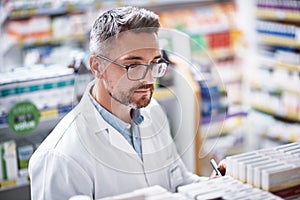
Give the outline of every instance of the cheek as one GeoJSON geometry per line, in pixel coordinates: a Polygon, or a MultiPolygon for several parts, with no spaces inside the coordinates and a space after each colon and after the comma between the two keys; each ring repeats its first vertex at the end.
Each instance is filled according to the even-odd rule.
{"type": "Polygon", "coordinates": [[[107,70],[106,79],[106,83],[107,81],[108,86],[112,92],[115,92],[120,91],[125,92],[131,88],[134,87],[134,83],[132,81],[128,80],[126,73],[117,71],[115,70],[116,71],[110,70],[112,71],[107,70]]]}
{"type": "Polygon", "coordinates": [[[105,71],[105,77],[106,81],[111,88],[119,87],[120,84],[121,86],[123,82],[126,81],[126,73],[124,73],[124,71],[117,70],[109,68],[105,71]]]}

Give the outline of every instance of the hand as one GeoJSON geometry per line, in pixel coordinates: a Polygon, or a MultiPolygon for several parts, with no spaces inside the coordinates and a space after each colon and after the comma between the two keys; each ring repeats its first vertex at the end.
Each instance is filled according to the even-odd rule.
{"type": "MultiPolygon", "coordinates": [[[[226,160],[224,159],[220,161],[218,165],[218,167],[220,171],[223,176],[226,174],[226,160]]],[[[210,176],[210,178],[214,178],[219,177],[217,174],[215,170],[213,170],[210,176]]]]}

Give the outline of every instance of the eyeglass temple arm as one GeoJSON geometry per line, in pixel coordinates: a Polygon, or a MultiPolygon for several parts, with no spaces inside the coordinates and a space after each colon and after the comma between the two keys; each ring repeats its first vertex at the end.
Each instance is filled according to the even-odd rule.
{"type": "Polygon", "coordinates": [[[98,55],[96,56],[102,59],[117,65],[119,66],[127,69],[128,67],[114,61],[102,55],[98,55]]]}

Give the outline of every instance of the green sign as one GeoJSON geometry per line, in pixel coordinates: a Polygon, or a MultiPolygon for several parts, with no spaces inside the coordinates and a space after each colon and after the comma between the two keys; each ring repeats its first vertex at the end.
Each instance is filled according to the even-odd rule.
{"type": "Polygon", "coordinates": [[[9,112],[8,117],[8,122],[9,126],[12,130],[18,134],[25,134],[29,133],[34,130],[37,126],[39,122],[40,113],[36,106],[32,103],[28,101],[24,101],[18,103],[13,106],[9,112]]]}

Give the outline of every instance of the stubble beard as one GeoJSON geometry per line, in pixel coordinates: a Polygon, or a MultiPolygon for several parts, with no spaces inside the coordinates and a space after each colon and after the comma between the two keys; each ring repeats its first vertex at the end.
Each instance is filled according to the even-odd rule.
{"type": "Polygon", "coordinates": [[[140,108],[146,107],[150,102],[153,94],[154,88],[153,84],[150,84],[146,85],[139,85],[138,87],[132,88],[129,92],[125,93],[125,92],[123,93],[118,97],[114,95],[109,91],[108,91],[110,96],[115,100],[120,103],[124,105],[128,106],[135,109],[140,108]],[[135,90],[142,88],[149,88],[151,93],[143,95],[137,99],[137,97],[135,97],[135,90]]]}

